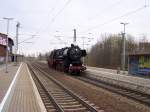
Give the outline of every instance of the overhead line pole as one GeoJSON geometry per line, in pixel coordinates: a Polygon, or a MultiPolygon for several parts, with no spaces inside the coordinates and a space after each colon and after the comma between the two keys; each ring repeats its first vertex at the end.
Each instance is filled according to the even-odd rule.
{"type": "Polygon", "coordinates": [[[122,66],[123,74],[125,74],[125,70],[126,58],[126,42],[125,33],[126,35],[125,30],[125,26],[129,23],[122,23],[124,22],[120,23],[121,24],[123,24],[124,28],[124,32],[122,33],[123,41],[123,46],[122,59],[122,66]]]}
{"type": "Polygon", "coordinates": [[[15,49],[15,53],[14,57],[16,65],[17,65],[17,57],[18,45],[18,35],[20,24],[21,23],[17,22],[16,29],[16,42],[15,49]]]}
{"type": "Polygon", "coordinates": [[[13,20],[13,18],[8,18],[4,17],[3,19],[7,21],[7,31],[6,44],[6,60],[5,58],[6,64],[6,71],[4,72],[8,73],[8,50],[9,42],[8,44],[9,40],[8,42],[9,29],[9,24],[10,20],[13,20]]]}

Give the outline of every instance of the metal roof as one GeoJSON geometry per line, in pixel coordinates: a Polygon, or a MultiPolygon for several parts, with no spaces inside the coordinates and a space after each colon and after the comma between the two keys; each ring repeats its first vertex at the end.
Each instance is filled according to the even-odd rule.
{"type": "Polygon", "coordinates": [[[150,55],[150,51],[138,51],[136,52],[128,53],[129,56],[142,55],[150,55]]]}

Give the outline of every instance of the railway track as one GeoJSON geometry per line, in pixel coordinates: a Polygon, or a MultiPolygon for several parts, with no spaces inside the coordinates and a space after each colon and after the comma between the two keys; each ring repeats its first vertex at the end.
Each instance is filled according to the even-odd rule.
{"type": "MultiPolygon", "coordinates": [[[[83,81],[87,83],[93,84],[93,85],[103,88],[107,90],[121,95],[131,99],[139,102],[145,105],[150,106],[150,95],[137,91],[123,87],[119,86],[120,85],[115,85],[99,80],[95,78],[89,77],[85,75],[81,75],[83,76],[75,76],[73,77],[83,81]]],[[[42,68],[46,70],[44,71],[47,71],[48,74],[48,70],[45,68],[42,68]]],[[[43,63],[43,65],[41,67],[45,65],[43,63]]]]}
{"type": "Polygon", "coordinates": [[[98,80],[98,79],[85,76],[76,76],[78,77],[74,77],[76,78],[83,81],[87,83],[93,84],[94,85],[105,89],[110,91],[121,95],[131,99],[139,102],[148,106],[150,106],[150,95],[137,91],[122,87],[118,85],[115,85],[107,83],[103,81],[98,80]]]}
{"type": "Polygon", "coordinates": [[[65,86],[49,75],[48,74],[48,73],[44,71],[38,66],[34,64],[28,64],[30,70],[33,78],[40,94],[44,104],[48,112],[105,112],[102,110],[98,110],[100,109],[93,104],[88,101],[80,96],[79,96],[71,91],[72,90],[67,89],[65,86]]]}

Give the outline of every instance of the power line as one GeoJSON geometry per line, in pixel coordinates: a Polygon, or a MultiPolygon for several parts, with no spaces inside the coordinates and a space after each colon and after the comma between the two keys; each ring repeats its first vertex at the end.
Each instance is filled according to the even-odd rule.
{"type": "MultiPolygon", "coordinates": [[[[62,13],[64,9],[68,6],[71,1],[72,0],[68,0],[65,4],[61,9],[61,10],[58,11],[58,12],[51,20],[46,29],[48,28],[48,26],[51,26],[53,22],[54,22],[59,15],[60,14],[62,13]]],[[[56,36],[57,39],[63,43],[66,44],[66,42],[65,42],[61,39],[59,39],[61,38],[56,36]]]]}
{"type": "Polygon", "coordinates": [[[99,13],[99,14],[98,13],[95,17],[89,19],[89,21],[95,20],[98,16],[102,16],[100,15],[98,15],[103,13],[107,11],[106,10],[114,7],[122,2],[122,0],[119,0],[114,3],[101,10],[99,13]]]}
{"type": "MultiPolygon", "coordinates": [[[[63,11],[71,1],[72,0],[68,0],[65,4],[58,12],[57,14],[56,12],[56,14],[51,20],[48,24],[46,28],[43,30],[48,29],[49,25],[50,27],[51,25],[56,19],[59,15],[59,13],[60,15],[63,11]]],[[[39,30],[33,35],[37,35],[41,30],[39,30]]],[[[57,39],[60,41],[58,38],[57,39]]],[[[54,11],[54,8],[53,9],[54,11]]]]}
{"type": "MultiPolygon", "coordinates": [[[[47,28],[51,26],[51,25],[56,19],[63,11],[71,1],[72,0],[68,0],[65,4],[56,14],[51,20],[48,24],[46,28],[44,29],[49,29],[47,28]]],[[[39,32],[36,32],[37,35],[40,31],[37,31],[39,32]]],[[[54,9],[53,8],[53,10],[54,10],[54,9]]]]}
{"type": "MultiPolygon", "coordinates": [[[[55,10],[56,6],[53,7],[53,9],[52,7],[48,13],[48,19],[50,17],[50,13],[51,15],[54,10],[55,10]]],[[[35,34],[37,35],[42,29],[41,27],[45,24],[41,25],[39,29],[35,34]]]]}
{"type": "Polygon", "coordinates": [[[63,11],[69,4],[71,1],[72,0],[68,0],[65,4],[58,12],[51,20],[48,25],[46,29],[52,25],[52,24],[56,19],[63,11]]]}
{"type": "Polygon", "coordinates": [[[32,35],[32,37],[26,39],[18,43],[19,44],[20,44],[27,41],[28,40],[35,38],[36,35],[32,35]]]}
{"type": "Polygon", "coordinates": [[[57,17],[67,6],[71,1],[72,0],[68,0],[62,8],[63,9],[59,10],[59,12],[52,18],[51,22],[54,22],[57,17]]]}
{"type": "Polygon", "coordinates": [[[145,7],[145,5],[141,7],[132,11],[126,13],[122,15],[109,20],[103,23],[96,26],[90,28],[86,30],[85,31],[85,32],[96,29],[110,23],[115,21],[123,17],[131,15],[138,12],[139,11],[144,9],[148,7],[150,7],[146,5],[145,7]]]}

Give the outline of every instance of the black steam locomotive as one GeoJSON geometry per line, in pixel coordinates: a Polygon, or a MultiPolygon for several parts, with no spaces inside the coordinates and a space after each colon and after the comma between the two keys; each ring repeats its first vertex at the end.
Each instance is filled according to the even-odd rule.
{"type": "Polygon", "coordinates": [[[71,44],[71,47],[67,47],[60,49],[53,50],[48,58],[48,63],[49,67],[51,67],[58,70],[63,71],[67,73],[69,72],[70,73],[74,73],[78,74],[86,69],[85,65],[84,67],[81,59],[81,58],[86,56],[86,50],[85,50],[80,49],[80,47],[76,45],[71,44]]]}

